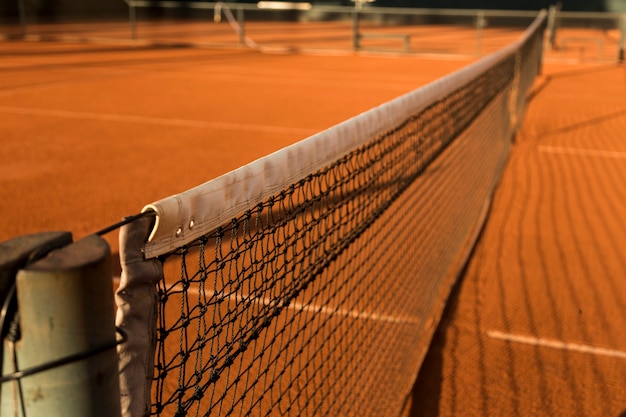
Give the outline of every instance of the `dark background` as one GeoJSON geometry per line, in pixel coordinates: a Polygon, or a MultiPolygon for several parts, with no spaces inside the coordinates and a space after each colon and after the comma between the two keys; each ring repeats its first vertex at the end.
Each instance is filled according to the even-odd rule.
{"type": "MultiPolygon", "coordinates": [[[[454,0],[376,0],[374,5],[384,7],[408,7],[431,8],[483,9],[516,10],[540,10],[556,3],[556,0],[454,0]]],[[[562,10],[571,11],[607,11],[605,6],[606,0],[561,0],[562,10]]],[[[349,5],[355,4],[350,1],[342,1],[342,4],[349,5]]]]}
{"type": "MultiPolygon", "coordinates": [[[[116,18],[128,16],[128,9],[124,0],[23,0],[28,18],[42,20],[56,20],[76,18],[116,18]]],[[[556,2],[556,0],[376,0],[372,7],[396,7],[486,9],[517,10],[538,10],[548,7],[556,2]]],[[[626,6],[626,0],[561,0],[563,11],[611,11],[607,4],[617,4],[626,6]]],[[[0,19],[4,21],[12,21],[18,18],[18,0],[0,0],[0,19]]],[[[315,5],[335,5],[354,6],[353,2],[349,0],[309,0],[315,5]]],[[[256,0],[231,0],[231,2],[256,3],[256,0]]]]}

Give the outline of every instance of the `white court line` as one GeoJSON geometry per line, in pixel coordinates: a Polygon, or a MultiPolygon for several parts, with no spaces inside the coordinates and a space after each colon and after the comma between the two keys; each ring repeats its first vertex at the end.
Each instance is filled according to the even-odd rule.
{"type": "Polygon", "coordinates": [[[15,114],[69,118],[133,123],[137,123],[170,126],[200,128],[206,128],[230,130],[276,133],[289,133],[309,135],[319,132],[315,129],[278,126],[272,126],[234,123],[181,119],[126,115],[84,112],[35,108],[21,108],[0,106],[0,112],[15,114]]]}
{"type": "Polygon", "coordinates": [[[573,148],[550,146],[539,146],[538,149],[541,152],[560,154],[576,155],[601,157],[619,159],[626,159],[626,152],[612,151],[595,150],[591,149],[573,148]]]}
{"type": "MultiPolygon", "coordinates": [[[[407,324],[418,324],[422,321],[408,317],[397,317],[364,312],[351,310],[334,308],[312,304],[306,304],[292,301],[286,308],[293,310],[303,311],[311,313],[320,313],[332,315],[338,315],[346,317],[379,321],[390,323],[407,324]]],[[[257,297],[253,298],[244,294],[237,294],[226,297],[230,300],[235,301],[253,303],[260,303],[266,306],[276,304],[276,301],[266,297],[257,297]]],[[[204,289],[207,297],[211,297],[215,295],[216,291],[204,289]]],[[[188,288],[186,292],[199,293],[199,289],[195,288],[188,288]]],[[[182,285],[177,285],[171,288],[178,291],[182,290],[182,285]]]]}
{"type": "Polygon", "coordinates": [[[504,333],[497,331],[487,331],[486,333],[488,337],[495,339],[524,344],[535,346],[546,347],[556,349],[603,356],[607,356],[617,358],[626,359],[626,351],[604,348],[581,344],[564,342],[556,340],[504,333]]]}

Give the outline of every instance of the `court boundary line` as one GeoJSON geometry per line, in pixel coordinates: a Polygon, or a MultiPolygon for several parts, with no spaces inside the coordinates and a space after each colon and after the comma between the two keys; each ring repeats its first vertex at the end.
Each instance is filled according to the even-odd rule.
{"type": "MultiPolygon", "coordinates": [[[[146,39],[122,39],[113,37],[99,36],[44,35],[30,34],[25,37],[17,36],[18,39],[33,42],[49,42],[76,43],[119,46],[146,47],[163,47],[199,49],[212,49],[221,50],[226,49],[236,51],[247,51],[271,55],[292,55],[327,56],[356,56],[360,55],[382,57],[391,56],[414,57],[418,59],[454,61],[476,60],[477,54],[454,52],[449,53],[435,52],[428,52],[417,50],[406,51],[387,49],[366,49],[355,50],[349,47],[305,47],[290,45],[257,45],[252,48],[232,42],[186,41],[162,41],[146,39]]],[[[14,40],[14,36],[0,34],[0,41],[7,41],[14,40]]]]}
{"type": "Polygon", "coordinates": [[[500,332],[495,330],[490,330],[485,333],[489,338],[509,342],[541,347],[545,347],[554,349],[602,356],[606,356],[615,358],[626,359],[626,351],[615,349],[599,347],[592,345],[568,342],[552,339],[500,332]]]}
{"type": "Polygon", "coordinates": [[[539,152],[547,153],[579,156],[600,157],[616,159],[626,159],[626,152],[600,150],[594,149],[572,148],[555,146],[541,145],[537,148],[539,152]]]}
{"type": "Polygon", "coordinates": [[[237,123],[208,121],[186,119],[168,118],[102,113],[85,112],[64,110],[57,110],[37,108],[27,108],[0,106],[0,113],[66,118],[116,122],[148,124],[166,126],[196,128],[205,128],[226,130],[259,132],[276,133],[288,133],[310,135],[317,133],[320,129],[248,124],[237,123]]]}
{"type": "MultiPolygon", "coordinates": [[[[337,315],[350,318],[371,320],[395,324],[419,324],[423,321],[409,317],[397,317],[386,315],[358,311],[341,308],[336,308],[315,304],[308,304],[297,302],[292,300],[285,308],[291,310],[302,311],[313,314],[318,313],[333,315],[337,315]]],[[[250,295],[236,293],[224,296],[223,298],[234,302],[260,303],[266,306],[275,305],[282,305],[282,301],[277,301],[267,297],[254,297],[250,295]]],[[[190,287],[184,289],[182,285],[178,284],[168,288],[180,291],[185,291],[189,293],[199,294],[200,288],[190,287]]],[[[219,293],[209,289],[204,290],[206,297],[211,297],[219,293]]]]}

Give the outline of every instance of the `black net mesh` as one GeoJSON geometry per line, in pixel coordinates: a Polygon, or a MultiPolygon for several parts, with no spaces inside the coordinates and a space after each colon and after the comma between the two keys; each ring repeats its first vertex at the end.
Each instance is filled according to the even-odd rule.
{"type": "MultiPolygon", "coordinates": [[[[411,386],[430,337],[421,330],[433,327],[432,308],[448,295],[439,285],[467,244],[467,238],[493,188],[507,152],[509,138],[502,137],[510,121],[502,122],[502,107],[511,104],[505,96],[514,83],[518,58],[513,53],[463,86],[325,168],[292,185],[209,234],[163,258],[164,276],[159,285],[158,335],[154,373],[152,415],[208,415],[231,416],[308,415],[365,416],[397,415],[411,386]],[[479,114],[490,111],[495,115],[474,122],[479,114]]],[[[540,45],[538,32],[521,51],[535,59],[540,45]]]]}

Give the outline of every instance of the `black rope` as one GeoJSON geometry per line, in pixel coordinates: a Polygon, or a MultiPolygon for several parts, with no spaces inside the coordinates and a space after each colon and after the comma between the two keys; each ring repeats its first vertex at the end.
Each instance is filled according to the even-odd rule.
{"type": "Polygon", "coordinates": [[[125,225],[133,222],[139,219],[146,217],[151,217],[156,216],[156,211],[148,211],[141,213],[125,217],[123,220],[94,233],[95,235],[100,236],[108,233],[120,228],[125,225]]]}
{"type": "MultiPolygon", "coordinates": [[[[13,319],[10,325],[10,328],[8,332],[7,340],[11,348],[11,355],[13,367],[13,370],[16,371],[19,369],[17,353],[15,344],[19,337],[19,320],[17,316],[13,318],[13,319]]],[[[22,417],[26,417],[26,407],[24,397],[24,392],[21,381],[19,379],[14,381],[17,386],[18,393],[20,406],[22,413],[22,417]]]]}
{"type": "Polygon", "coordinates": [[[121,339],[89,350],[70,355],[66,357],[51,361],[47,363],[22,370],[0,377],[0,384],[7,382],[16,380],[62,366],[85,359],[116,347],[118,345],[126,342],[128,338],[126,332],[116,326],[116,331],[121,337],[121,339]]]}

